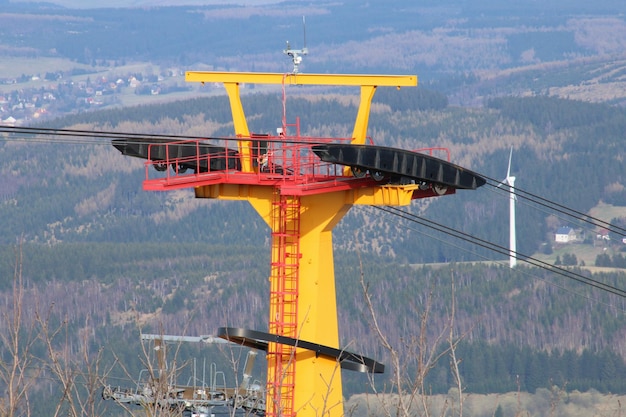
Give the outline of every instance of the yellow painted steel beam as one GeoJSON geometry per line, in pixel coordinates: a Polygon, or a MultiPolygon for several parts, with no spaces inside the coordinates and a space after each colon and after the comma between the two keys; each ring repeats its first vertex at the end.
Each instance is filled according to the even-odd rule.
{"type": "MultiPolygon", "coordinates": [[[[402,87],[407,86],[417,86],[417,75],[373,75],[351,74],[301,74],[285,73],[225,72],[187,71],[186,76],[186,82],[215,83],[223,83],[229,95],[236,134],[244,137],[249,136],[239,92],[240,83],[262,84],[311,85],[347,86],[361,86],[359,107],[353,130],[353,144],[365,144],[372,100],[377,87],[382,86],[402,87]]],[[[249,142],[241,142],[239,151],[242,156],[242,172],[252,172],[249,142]]],[[[344,173],[349,176],[349,168],[345,168],[344,173]]]]}
{"type": "MultiPolygon", "coordinates": [[[[270,209],[274,191],[272,187],[257,185],[235,184],[215,184],[195,187],[195,198],[210,198],[226,200],[246,200],[250,202],[265,221],[270,226],[270,209]]],[[[413,192],[418,189],[418,185],[410,184],[408,185],[391,185],[361,188],[350,190],[319,194],[331,198],[337,198],[337,194],[341,196],[341,203],[349,206],[356,205],[375,205],[406,206],[410,204],[412,200],[413,192]]]]}
{"type": "MultiPolygon", "coordinates": [[[[249,137],[250,135],[245,114],[240,98],[239,83],[224,82],[224,86],[228,95],[231,109],[235,134],[240,137],[249,137]]],[[[241,156],[241,168],[243,172],[251,172],[253,171],[250,151],[252,148],[250,141],[238,141],[238,147],[239,153],[241,156]]]]}
{"type": "MultiPolygon", "coordinates": [[[[380,205],[408,205],[416,185],[383,186],[302,196],[301,201],[299,246],[300,250],[298,290],[298,338],[340,349],[337,313],[332,237],[332,229],[354,204],[380,205]]],[[[342,380],[339,365],[336,361],[302,349],[296,349],[296,367],[294,408],[300,417],[343,417],[342,380]]],[[[197,198],[215,198],[227,200],[248,200],[266,222],[272,228],[271,216],[272,204],[276,190],[268,186],[219,184],[195,188],[197,198]]]]}
{"type": "Polygon", "coordinates": [[[272,187],[256,185],[234,184],[216,184],[212,185],[200,186],[194,189],[196,198],[210,198],[226,200],[244,200],[249,201],[266,223],[271,227],[271,209],[273,198],[274,189],[272,187]]]}
{"type": "MultiPolygon", "coordinates": [[[[301,197],[300,241],[298,317],[299,321],[298,335],[303,340],[311,340],[323,345],[340,349],[338,325],[332,237],[332,230],[348,211],[351,205],[345,203],[345,192],[339,192],[301,197]]],[[[318,357],[311,351],[298,350],[296,355],[295,408],[299,417],[315,417],[320,416],[343,417],[342,379],[338,362],[328,358],[318,357]]]]}
{"type": "Polygon", "coordinates": [[[365,144],[372,100],[377,86],[365,85],[361,87],[361,92],[359,108],[356,118],[352,137],[353,139],[352,143],[357,144],[365,144]]]}
{"type": "MultiPolygon", "coordinates": [[[[336,348],[340,348],[337,312],[332,237],[332,230],[351,207],[351,198],[368,198],[359,195],[355,196],[350,190],[301,197],[300,206],[300,236],[299,240],[300,256],[298,263],[299,274],[298,287],[298,338],[336,348]]],[[[343,417],[342,379],[338,362],[303,349],[297,349],[295,356],[296,363],[294,409],[298,411],[298,417],[343,417]]],[[[211,185],[196,187],[196,197],[215,198],[230,200],[248,200],[271,228],[271,213],[274,189],[264,186],[211,185]]]]}
{"type": "Polygon", "coordinates": [[[418,189],[418,185],[411,184],[409,185],[381,186],[355,189],[350,193],[346,193],[346,203],[354,205],[377,205],[400,206],[406,206],[410,204],[412,200],[413,192],[418,189]]]}
{"type": "Polygon", "coordinates": [[[317,74],[301,73],[295,74],[243,72],[218,72],[196,71],[187,71],[185,81],[190,82],[213,83],[239,83],[262,84],[280,84],[284,83],[290,85],[324,85],[347,86],[389,86],[394,87],[417,86],[417,75],[373,75],[351,74],[317,74]]]}

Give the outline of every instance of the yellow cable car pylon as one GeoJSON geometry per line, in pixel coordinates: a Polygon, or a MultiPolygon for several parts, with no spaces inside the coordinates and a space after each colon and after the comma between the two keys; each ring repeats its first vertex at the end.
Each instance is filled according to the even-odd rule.
{"type": "MultiPolygon", "coordinates": [[[[262,185],[213,184],[194,188],[196,197],[229,200],[248,200],[272,230],[272,253],[271,257],[269,333],[310,341],[339,349],[339,341],[332,241],[332,229],[354,204],[403,206],[410,204],[416,185],[380,186],[300,196],[285,195],[275,188],[262,185]]],[[[343,416],[342,380],[338,361],[318,355],[309,350],[280,346],[270,343],[268,350],[268,388],[266,407],[266,416],[343,416]]],[[[235,133],[239,137],[246,138],[250,135],[240,96],[240,84],[275,84],[361,86],[360,103],[353,130],[352,144],[365,144],[372,98],[378,86],[417,86],[417,76],[305,74],[198,72],[186,72],[186,82],[222,83],[229,97],[235,133]]],[[[241,141],[239,147],[243,172],[252,172],[251,142],[241,141]]]]}
{"type": "Polygon", "coordinates": [[[217,335],[267,352],[267,382],[265,413],[268,417],[320,416],[343,417],[342,389],[340,368],[369,372],[382,372],[385,367],[371,359],[342,350],[339,344],[332,239],[332,230],[353,205],[377,205],[406,206],[414,199],[452,194],[458,189],[475,189],[487,182],[480,175],[426,153],[365,144],[372,98],[378,86],[417,86],[417,76],[198,72],[187,72],[186,80],[191,82],[222,83],[229,97],[238,150],[228,147],[229,138],[212,138],[219,142],[226,140],[226,147],[209,142],[213,139],[115,139],[111,143],[125,155],[147,159],[144,190],[168,190],[193,187],[197,198],[249,201],[271,229],[270,297],[268,333],[236,328],[220,328],[217,335]],[[315,85],[360,86],[359,107],[351,138],[306,138],[286,135],[286,120],[278,137],[250,134],[240,96],[240,84],[315,85]],[[148,173],[151,166],[162,174],[153,180],[148,173]]]}

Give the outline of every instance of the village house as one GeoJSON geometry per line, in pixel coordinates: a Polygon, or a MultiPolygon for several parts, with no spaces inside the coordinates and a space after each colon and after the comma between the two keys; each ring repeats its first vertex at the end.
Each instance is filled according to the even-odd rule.
{"type": "Polygon", "coordinates": [[[16,125],[17,120],[14,117],[10,116],[3,120],[2,120],[0,124],[4,126],[8,126],[12,127],[16,125]]]}
{"type": "Polygon", "coordinates": [[[596,236],[597,241],[598,240],[602,240],[609,241],[611,240],[609,232],[607,229],[601,229],[596,236]]]}
{"type": "Polygon", "coordinates": [[[564,226],[558,228],[555,234],[555,242],[558,243],[570,243],[576,240],[576,235],[575,230],[570,227],[564,226]]]}

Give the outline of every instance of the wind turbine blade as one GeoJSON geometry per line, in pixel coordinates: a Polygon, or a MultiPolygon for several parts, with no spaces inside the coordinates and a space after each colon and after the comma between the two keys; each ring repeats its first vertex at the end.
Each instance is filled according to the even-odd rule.
{"type": "Polygon", "coordinates": [[[510,170],[511,166],[512,154],[513,148],[511,147],[509,159],[508,165],[506,178],[508,179],[510,176],[510,170]]]}

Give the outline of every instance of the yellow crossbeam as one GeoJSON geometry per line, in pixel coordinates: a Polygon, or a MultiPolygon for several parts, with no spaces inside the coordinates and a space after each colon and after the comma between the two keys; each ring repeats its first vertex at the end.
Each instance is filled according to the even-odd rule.
{"type": "MultiPolygon", "coordinates": [[[[235,134],[242,137],[249,137],[249,132],[240,96],[239,88],[240,84],[271,84],[302,85],[353,86],[359,86],[361,91],[358,113],[355,120],[352,137],[352,144],[365,144],[371,104],[376,88],[380,86],[394,87],[417,86],[417,75],[377,75],[345,74],[273,73],[237,72],[186,71],[186,82],[215,83],[222,83],[228,94],[232,111],[235,134]]],[[[250,142],[240,142],[239,151],[242,158],[242,172],[253,172],[249,149],[252,147],[250,142]]],[[[347,167],[345,173],[349,174],[347,167]]]]}
{"type": "Polygon", "coordinates": [[[239,83],[262,84],[281,84],[283,83],[291,85],[325,85],[348,86],[389,86],[394,87],[413,86],[417,85],[417,75],[373,75],[351,74],[318,74],[300,73],[296,74],[238,72],[217,72],[195,71],[186,71],[186,82],[217,83],[239,83]]]}

